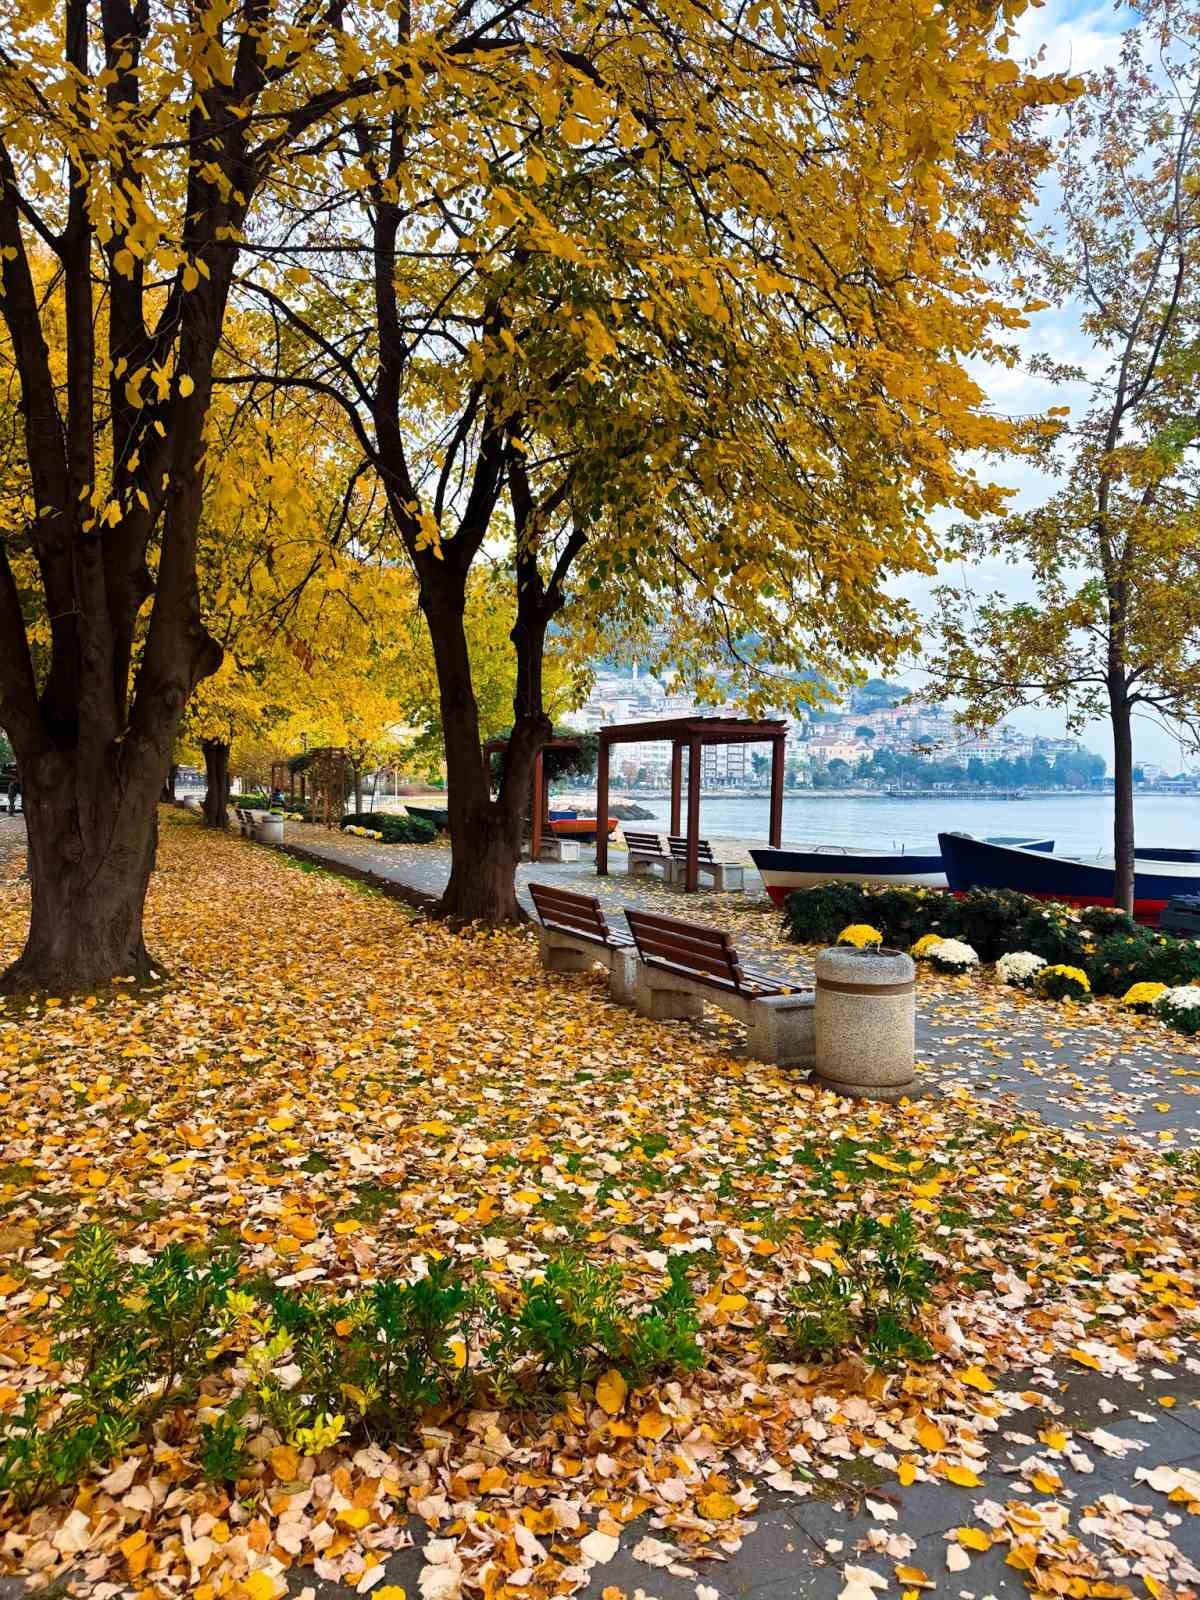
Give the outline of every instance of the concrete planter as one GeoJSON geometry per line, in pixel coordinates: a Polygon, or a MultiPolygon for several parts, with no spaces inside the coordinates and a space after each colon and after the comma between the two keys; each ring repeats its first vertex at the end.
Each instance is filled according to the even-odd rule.
{"type": "Polygon", "coordinates": [[[909,955],[890,949],[861,950],[845,947],[824,948],[816,957],[815,1042],[815,1075],[820,1084],[846,1096],[895,1101],[915,1093],[915,966],[909,955]]]}

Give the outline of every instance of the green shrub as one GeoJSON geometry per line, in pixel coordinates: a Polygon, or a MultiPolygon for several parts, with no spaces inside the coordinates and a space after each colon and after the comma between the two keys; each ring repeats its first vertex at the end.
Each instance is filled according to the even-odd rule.
{"type": "Polygon", "coordinates": [[[597,1267],[577,1257],[565,1256],[549,1264],[540,1282],[528,1287],[509,1326],[501,1330],[512,1360],[531,1359],[543,1384],[555,1390],[571,1390],[615,1366],[632,1386],[675,1369],[692,1370],[703,1363],[703,1350],[697,1341],[698,1313],[683,1257],[673,1257],[669,1264],[669,1284],[646,1311],[630,1314],[620,1303],[621,1274],[617,1267],[597,1267]]]}
{"type": "Polygon", "coordinates": [[[340,827],[345,828],[352,825],[369,828],[381,834],[383,842],[388,844],[429,843],[436,837],[436,828],[425,819],[385,812],[350,813],[341,819],[340,827]]]}
{"type": "Polygon", "coordinates": [[[1029,897],[1015,891],[1000,889],[972,889],[956,901],[958,936],[973,947],[982,962],[993,962],[1010,951],[1026,948],[1022,943],[1030,906],[1029,897]]]}
{"type": "Polygon", "coordinates": [[[198,1421],[191,1446],[200,1469],[211,1482],[236,1484],[249,1462],[248,1430],[265,1421],[297,1448],[314,1456],[343,1437],[397,1440],[411,1435],[425,1409],[470,1400],[484,1375],[494,1397],[531,1399],[576,1388],[615,1367],[630,1385],[703,1364],[698,1312],[683,1256],[670,1260],[668,1284],[647,1309],[632,1311],[621,1300],[621,1271],[568,1256],[549,1263],[540,1281],[520,1287],[506,1305],[482,1279],[464,1277],[453,1260],[438,1261],[417,1281],[380,1280],[350,1299],[334,1299],[318,1290],[236,1289],[237,1252],[220,1252],[203,1261],[174,1244],[142,1266],[123,1262],[105,1228],[82,1229],[64,1266],[62,1301],[53,1313],[54,1355],[64,1366],[62,1388],[30,1391],[16,1411],[0,1417],[0,1492],[21,1507],[39,1502],[130,1450],[166,1407],[191,1403],[239,1349],[247,1381],[217,1415],[198,1421]]]}
{"type": "Polygon", "coordinates": [[[101,1226],[82,1228],[64,1264],[62,1298],[51,1319],[54,1358],[65,1367],[67,1389],[57,1397],[44,1389],[27,1394],[19,1411],[0,1421],[0,1493],[11,1492],[19,1503],[29,1503],[81,1477],[92,1467],[102,1468],[130,1446],[165,1406],[191,1394],[212,1363],[211,1351],[238,1266],[237,1252],[222,1252],[200,1262],[178,1244],[172,1244],[143,1265],[120,1260],[112,1236],[101,1226]]]}
{"type": "Polygon", "coordinates": [[[1087,959],[1086,968],[1093,991],[1098,994],[1124,994],[1133,983],[1156,981],[1154,975],[1157,954],[1153,937],[1141,928],[1131,933],[1118,929],[1100,938],[1096,948],[1087,959]]]}
{"type": "Polygon", "coordinates": [[[1145,935],[1146,931],[1133,918],[1123,911],[1112,907],[1090,906],[1082,909],[1079,918],[1082,927],[1099,940],[1118,934],[1129,936],[1145,935]]]}
{"type": "Polygon", "coordinates": [[[343,1413],[352,1419],[351,1431],[391,1440],[409,1434],[421,1410],[439,1403],[461,1388],[465,1353],[480,1302],[450,1261],[434,1262],[427,1276],[411,1283],[382,1279],[350,1300],[333,1300],[316,1289],[297,1294],[277,1290],[271,1298],[271,1332],[262,1345],[263,1359],[289,1348],[302,1373],[299,1384],[285,1391],[265,1368],[258,1397],[268,1418],[289,1438],[343,1413]]]}
{"type": "Polygon", "coordinates": [[[244,1403],[236,1403],[213,1421],[202,1423],[200,1429],[200,1446],[198,1457],[202,1472],[209,1482],[234,1485],[242,1475],[249,1463],[246,1434],[240,1418],[246,1409],[244,1403]]]}
{"type": "Polygon", "coordinates": [[[872,1366],[886,1368],[901,1362],[930,1360],[934,1351],[920,1329],[920,1311],[931,1302],[935,1267],[922,1253],[911,1213],[903,1212],[887,1223],[862,1214],[846,1218],[824,1239],[834,1256],[829,1274],[814,1266],[808,1282],[794,1284],[789,1288],[785,1343],[790,1354],[803,1361],[837,1360],[853,1349],[861,1353],[872,1366]]]}
{"type": "Polygon", "coordinates": [[[1182,987],[1200,982],[1200,945],[1194,941],[1159,935],[1152,943],[1153,953],[1149,977],[1151,981],[1163,982],[1170,987],[1182,987]]]}
{"type": "Polygon", "coordinates": [[[831,944],[843,927],[868,920],[866,910],[870,899],[867,892],[861,885],[838,882],[829,882],[793,892],[785,901],[783,921],[785,932],[792,941],[804,944],[831,944]]]}
{"type": "Polygon", "coordinates": [[[1178,1031],[1190,1035],[1200,1032],[1200,988],[1188,985],[1183,985],[1165,991],[1154,1004],[1154,1014],[1178,1031]]]}
{"type": "Polygon", "coordinates": [[[1089,938],[1082,925],[1066,905],[1029,898],[1027,916],[1014,947],[1042,956],[1047,963],[1083,966],[1087,957],[1089,938]]]}
{"type": "Polygon", "coordinates": [[[869,920],[883,932],[886,944],[906,950],[921,937],[933,931],[946,938],[957,932],[958,901],[947,892],[898,885],[871,891],[868,903],[869,920]]]}

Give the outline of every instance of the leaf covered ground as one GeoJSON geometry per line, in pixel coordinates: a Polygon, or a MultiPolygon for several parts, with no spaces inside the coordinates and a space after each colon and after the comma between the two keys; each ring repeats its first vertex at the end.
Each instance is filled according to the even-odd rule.
{"type": "MultiPolygon", "coordinates": [[[[384,1559],[412,1541],[425,1546],[423,1600],[568,1593],[604,1566],[626,1525],[649,1514],[653,1531],[638,1543],[652,1594],[655,1565],[718,1558],[741,1538],[764,1489],[808,1497],[864,1472],[880,1508],[867,1555],[846,1551],[848,1600],[866,1600],[880,1573],[897,1596],[927,1585],[890,1503],[902,1486],[929,1481],[962,1500],[951,1574],[997,1543],[1036,1592],[1102,1596],[1188,1594],[1198,1579],[1171,1537],[1179,1519],[1200,1513],[1197,1473],[1151,1466],[1142,1507],[1071,1501],[1061,1493],[1063,1464],[1122,1449],[1103,1428],[1041,1427],[1000,1499],[978,1489],[990,1460],[1057,1369],[1130,1377],[1150,1369],[1197,1375],[1197,1158],[1084,1137],[986,1106],[961,1089],[896,1109],[846,1104],[774,1068],[738,1059],[689,1024],[650,1023],[609,1004],[600,979],[542,974],[528,932],[456,936],[399,905],[166,813],[148,919],[148,943],[171,976],[160,988],[9,1008],[0,1024],[0,1408],[12,1412],[25,1389],[58,1382],[46,1327],[65,1255],[82,1225],[106,1222],[136,1260],[172,1242],[241,1241],[246,1272],[342,1296],[383,1275],[413,1276],[448,1256],[506,1293],[567,1250],[619,1268],[631,1303],[659,1294],[672,1255],[687,1255],[700,1300],[704,1366],[641,1390],[591,1384],[552,1403],[431,1412],[405,1448],[346,1442],[309,1456],[264,1428],[238,1495],[204,1481],[197,1464],[195,1417],[183,1407],[162,1416],[153,1437],[49,1507],[4,1520],[0,1552],[9,1570],[46,1579],[70,1569],[98,1597],[134,1590],[272,1600],[295,1568],[385,1596],[384,1559]],[[854,1356],[817,1366],[788,1359],[781,1339],[788,1288],[831,1267],[830,1230],[848,1214],[888,1218],[913,1216],[936,1286],[924,1326],[934,1359],[878,1373],[854,1356]]],[[[0,885],[0,959],[18,950],[28,898],[13,855],[0,885]]]]}

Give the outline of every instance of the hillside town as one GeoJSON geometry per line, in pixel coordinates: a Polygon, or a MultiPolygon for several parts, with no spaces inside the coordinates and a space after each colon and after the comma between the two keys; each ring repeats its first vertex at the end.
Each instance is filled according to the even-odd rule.
{"type": "MultiPolygon", "coordinates": [[[[985,735],[962,727],[947,706],[914,698],[907,687],[872,678],[840,707],[788,715],[786,786],[793,791],[867,787],[891,792],[965,787],[1002,790],[1104,788],[1108,782],[1105,759],[1075,738],[1031,734],[1004,722],[985,735]]],[[[675,692],[635,663],[628,669],[598,667],[589,699],[570,719],[573,726],[592,733],[607,725],[716,713],[737,714],[734,705],[699,707],[689,694],[675,692]]],[[[754,792],[768,786],[767,751],[744,745],[717,745],[702,751],[702,778],[706,790],[754,792]]],[[[671,748],[658,741],[623,744],[613,772],[627,788],[653,790],[667,786],[671,748]]],[[[1157,792],[1200,792],[1200,774],[1169,774],[1160,766],[1143,762],[1137,772],[1138,787],[1157,792]]]]}

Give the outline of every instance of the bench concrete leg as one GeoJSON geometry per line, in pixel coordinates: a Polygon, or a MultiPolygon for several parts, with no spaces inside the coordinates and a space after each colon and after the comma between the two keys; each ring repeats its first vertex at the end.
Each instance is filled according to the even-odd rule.
{"type": "Polygon", "coordinates": [[[747,1053],[751,1058],[777,1064],[811,1069],[815,1060],[815,1007],[811,1004],[804,1006],[777,1007],[760,1000],[750,1008],[750,1019],[747,1025],[747,1053]]]}
{"type": "Polygon", "coordinates": [[[641,1015],[656,1020],[679,1019],[699,1019],[703,1013],[703,1001],[699,996],[683,991],[652,987],[639,973],[635,995],[636,1008],[641,1015]]]}
{"type": "Polygon", "coordinates": [[[611,998],[621,1004],[630,1005],[635,1004],[638,978],[638,966],[636,949],[616,949],[610,953],[609,980],[609,989],[611,998]]]}
{"type": "Polygon", "coordinates": [[[569,973],[585,972],[590,970],[598,957],[587,951],[562,944],[549,938],[544,930],[539,930],[539,941],[543,968],[551,971],[569,973]]]}

